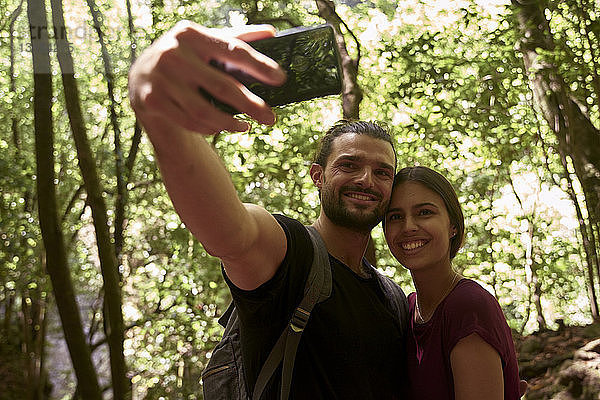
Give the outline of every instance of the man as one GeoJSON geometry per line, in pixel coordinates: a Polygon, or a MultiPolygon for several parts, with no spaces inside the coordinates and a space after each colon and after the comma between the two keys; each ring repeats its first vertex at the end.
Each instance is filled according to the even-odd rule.
{"type": "MultiPolygon", "coordinates": [[[[210,254],[221,259],[227,281],[240,316],[246,380],[251,393],[263,362],[288,321],[292,311],[302,298],[313,250],[306,228],[297,221],[280,215],[273,216],[261,207],[240,201],[226,169],[204,137],[222,131],[246,131],[248,125],[212,107],[199,92],[198,87],[262,123],[274,124],[274,115],[266,104],[237,81],[208,65],[210,59],[231,63],[269,84],[282,84],[286,76],[275,63],[243,42],[268,37],[274,34],[272,27],[248,27],[242,32],[209,29],[187,22],[179,24],[158,40],[141,55],[130,71],[130,97],[132,106],[153,144],[167,190],[182,220],[210,254]]],[[[396,160],[391,138],[384,129],[374,123],[354,122],[337,124],[325,136],[310,174],[320,193],[322,207],[318,219],[313,223],[325,242],[332,266],[333,286],[331,297],[316,306],[300,342],[293,374],[291,397],[301,399],[400,399],[404,360],[404,327],[392,313],[370,267],[363,258],[372,228],[381,220],[390,199],[396,160]]],[[[277,398],[278,382],[274,378],[262,398],[277,398]]]]}

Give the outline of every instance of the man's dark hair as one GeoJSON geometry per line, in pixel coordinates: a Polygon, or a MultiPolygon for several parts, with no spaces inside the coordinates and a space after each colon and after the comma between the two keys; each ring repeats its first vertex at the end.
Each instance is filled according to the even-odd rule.
{"type": "Polygon", "coordinates": [[[381,123],[366,121],[357,121],[341,120],[337,122],[329,129],[321,140],[315,157],[313,162],[322,166],[322,167],[326,167],[327,160],[332,150],[332,146],[335,139],[347,133],[363,134],[368,136],[388,142],[392,147],[396,159],[396,154],[394,144],[391,136],[387,128],[381,123]]]}

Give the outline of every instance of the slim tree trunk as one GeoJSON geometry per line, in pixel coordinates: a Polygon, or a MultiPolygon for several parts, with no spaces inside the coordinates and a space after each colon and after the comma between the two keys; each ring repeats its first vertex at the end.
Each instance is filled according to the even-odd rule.
{"type": "MultiPolygon", "coordinates": [[[[14,71],[15,61],[14,56],[15,52],[14,43],[14,35],[11,33],[14,32],[14,27],[17,19],[21,13],[24,0],[21,0],[17,8],[11,13],[9,27],[10,56],[9,69],[9,77],[10,87],[9,89],[13,94],[16,90],[16,85],[14,71]]],[[[20,140],[18,132],[18,120],[15,115],[11,119],[11,129],[12,133],[13,143],[16,149],[20,149],[20,140]]]]}
{"type": "Polygon", "coordinates": [[[117,103],[114,93],[114,75],[109,54],[105,44],[101,24],[103,18],[96,5],[94,0],[86,0],[92,16],[94,27],[98,36],[104,69],[104,76],[107,86],[107,90],[110,103],[110,121],[114,135],[114,148],[116,184],[115,212],[114,225],[114,243],[115,253],[120,266],[120,262],[123,243],[123,233],[125,226],[125,207],[127,200],[126,183],[125,178],[123,153],[121,143],[121,130],[119,124],[117,113],[117,103]]]}
{"type": "Polygon", "coordinates": [[[547,324],[545,318],[543,314],[543,310],[541,302],[542,295],[541,284],[539,277],[538,271],[539,267],[535,262],[531,265],[532,275],[532,280],[533,292],[532,301],[536,308],[537,316],[538,327],[539,331],[547,331],[547,324]]]}
{"type": "MultiPolygon", "coordinates": [[[[493,292],[494,297],[498,298],[497,285],[498,287],[498,279],[497,274],[495,268],[496,261],[494,255],[494,251],[492,245],[496,239],[496,238],[490,226],[490,229],[485,229],[488,237],[488,241],[490,248],[489,256],[490,260],[489,260],[491,267],[492,286],[493,292]]],[[[492,199],[488,210],[491,216],[490,220],[494,219],[492,203],[495,196],[497,181],[499,174],[495,176],[495,177],[491,185],[491,190],[486,190],[486,196],[488,199],[492,199]]],[[[512,178],[509,170],[508,175],[512,186],[512,178]]],[[[513,184],[513,190],[516,194],[513,184]]]]}
{"type": "Polygon", "coordinates": [[[357,81],[358,70],[360,59],[360,44],[357,39],[344,22],[336,12],[333,0],[316,0],[319,15],[328,23],[332,25],[341,60],[343,91],[343,115],[344,119],[359,119],[359,109],[363,96],[362,90],[357,81]],[[358,53],[357,57],[354,60],[348,53],[344,36],[341,30],[343,25],[355,41],[358,53]]]}
{"type": "Polygon", "coordinates": [[[532,291],[528,289],[528,295],[526,309],[526,314],[524,319],[523,320],[522,324],[519,329],[519,333],[522,337],[523,335],[526,327],[531,315],[532,295],[532,291]]]}
{"type": "Polygon", "coordinates": [[[47,318],[48,303],[47,298],[40,298],[40,312],[38,316],[38,325],[34,328],[37,332],[36,341],[34,342],[35,350],[37,355],[36,364],[37,377],[38,383],[35,395],[36,400],[42,400],[46,398],[45,391],[48,381],[48,375],[45,366],[45,353],[47,318]]]}
{"type": "MultiPolygon", "coordinates": [[[[136,117],[134,128],[134,133],[125,166],[127,177],[126,181],[130,182],[132,178],[133,169],[141,140],[142,132],[141,126],[136,117]]],[[[134,26],[130,0],[126,0],[126,5],[128,17],[128,27],[130,42],[130,63],[132,66],[136,59],[136,51],[137,45],[134,26]]]]}
{"type": "Polygon", "coordinates": [[[5,304],[5,308],[3,324],[3,331],[6,338],[10,338],[10,329],[12,322],[13,316],[12,318],[15,301],[15,295],[13,291],[7,291],[6,295],[5,304]]]}
{"type": "Polygon", "coordinates": [[[28,388],[30,392],[29,397],[32,400],[42,400],[46,381],[46,376],[43,363],[44,357],[45,330],[46,320],[46,303],[41,294],[40,289],[23,290],[21,303],[22,313],[22,322],[23,352],[25,356],[26,364],[25,374],[28,384],[28,388]]]}
{"type": "Polygon", "coordinates": [[[542,296],[541,285],[538,272],[539,268],[534,259],[535,219],[535,213],[537,202],[539,195],[539,189],[536,194],[536,200],[530,215],[528,215],[524,207],[522,200],[515,187],[512,178],[509,173],[510,183],[514,194],[528,223],[528,228],[529,242],[525,250],[526,257],[525,260],[525,268],[527,281],[528,285],[530,304],[532,303],[536,307],[538,327],[541,332],[547,330],[547,324],[543,312],[541,301],[542,296]]]}
{"type": "Polygon", "coordinates": [[[33,341],[32,335],[33,333],[31,328],[32,324],[31,299],[26,289],[21,292],[20,330],[21,336],[21,350],[24,356],[25,362],[25,369],[24,373],[26,381],[30,383],[28,389],[29,391],[28,396],[32,399],[36,384],[32,366],[30,353],[33,347],[32,343],[33,341]]]}
{"type": "Polygon", "coordinates": [[[51,0],[53,22],[56,32],[55,36],[57,53],[61,72],[67,111],[74,140],[77,151],[80,168],[88,196],[87,200],[91,209],[104,285],[108,333],[108,340],[110,359],[113,394],[113,398],[120,400],[128,397],[129,391],[126,375],[126,368],[123,351],[124,331],[121,304],[121,292],[117,262],[109,231],[107,211],[106,205],[102,196],[102,190],[94,158],[88,139],[84,121],[80,106],[79,95],[74,73],[74,67],[65,26],[62,4],[61,0],[51,0]]]}
{"type": "Polygon", "coordinates": [[[46,254],[46,268],[50,277],[66,341],[78,382],[86,399],[101,400],[102,396],[83,330],[67,263],[67,258],[63,238],[63,233],[59,223],[54,182],[54,150],[52,112],[52,77],[50,67],[48,32],[44,0],[28,0],[28,14],[32,45],[32,53],[34,72],[34,119],[37,177],[38,207],[40,226],[46,254]]]}

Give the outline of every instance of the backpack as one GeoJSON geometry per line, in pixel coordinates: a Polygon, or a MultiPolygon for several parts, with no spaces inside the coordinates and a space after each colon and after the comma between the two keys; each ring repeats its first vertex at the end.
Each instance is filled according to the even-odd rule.
{"type": "MultiPolygon", "coordinates": [[[[306,226],[314,248],[314,254],[304,291],[304,297],[295,309],[289,322],[269,354],[258,376],[252,396],[248,395],[242,358],[239,319],[233,302],[219,319],[219,324],[225,327],[222,339],[216,346],[202,376],[204,400],[259,400],[271,378],[280,364],[282,364],[280,399],[287,400],[290,392],[293,368],[297,349],[301,336],[314,306],[331,296],[332,279],[328,251],[318,231],[313,226],[306,226]]],[[[370,270],[377,278],[379,285],[387,300],[388,307],[398,319],[404,336],[408,325],[408,304],[404,292],[389,278],[382,275],[373,267],[367,263],[370,270]]]]}

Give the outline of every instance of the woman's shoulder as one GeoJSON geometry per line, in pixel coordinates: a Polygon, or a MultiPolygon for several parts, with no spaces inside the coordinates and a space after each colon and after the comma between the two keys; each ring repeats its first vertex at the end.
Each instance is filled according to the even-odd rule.
{"type": "Polygon", "coordinates": [[[463,294],[470,294],[480,296],[491,296],[493,297],[491,293],[487,290],[479,283],[472,279],[468,278],[463,278],[458,281],[455,287],[452,291],[453,292],[457,291],[463,294]]]}
{"type": "Polygon", "coordinates": [[[482,309],[489,309],[490,306],[496,307],[498,303],[495,297],[481,285],[472,279],[464,278],[459,281],[455,287],[445,299],[445,306],[455,310],[457,308],[462,310],[469,309],[473,310],[482,309]]]}

